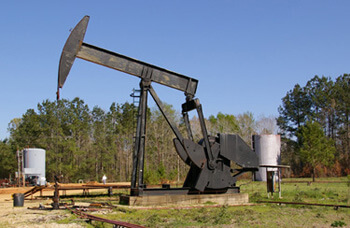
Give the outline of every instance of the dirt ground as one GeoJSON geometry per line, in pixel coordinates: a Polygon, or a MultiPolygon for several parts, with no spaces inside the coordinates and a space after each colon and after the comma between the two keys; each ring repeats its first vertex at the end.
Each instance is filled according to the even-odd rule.
{"type": "MultiPolygon", "coordinates": [[[[71,216],[70,212],[66,210],[33,210],[27,208],[38,208],[40,204],[41,204],[48,208],[51,208],[52,199],[48,197],[53,197],[53,191],[43,191],[43,197],[38,198],[37,200],[35,196],[39,196],[41,194],[39,192],[34,194],[34,200],[24,200],[24,207],[14,207],[12,193],[23,193],[31,188],[28,187],[26,188],[12,188],[0,189],[0,228],[6,227],[7,228],[17,227],[30,228],[40,228],[73,227],[85,227],[80,224],[74,223],[66,224],[62,224],[56,223],[62,220],[71,216]]],[[[74,190],[67,192],[67,196],[69,194],[82,194],[82,190],[74,190]]],[[[89,190],[92,191],[105,191],[104,190],[97,190],[89,190]]]]}
{"type": "Polygon", "coordinates": [[[9,228],[16,227],[40,228],[47,227],[83,227],[78,224],[58,224],[55,222],[70,216],[70,213],[64,210],[33,210],[27,208],[31,207],[38,207],[40,203],[44,205],[52,202],[50,198],[39,200],[24,200],[24,207],[14,207],[13,204],[12,194],[0,194],[0,227],[5,227],[9,228]]]}

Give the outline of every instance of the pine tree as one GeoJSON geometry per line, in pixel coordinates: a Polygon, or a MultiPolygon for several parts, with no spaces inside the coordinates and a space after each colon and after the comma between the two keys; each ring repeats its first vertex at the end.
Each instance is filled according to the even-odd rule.
{"type": "Polygon", "coordinates": [[[297,83],[294,88],[288,92],[286,96],[282,98],[282,105],[277,109],[280,115],[278,119],[277,118],[277,123],[282,131],[284,135],[291,137],[295,136],[296,130],[300,127],[309,119],[311,111],[310,112],[311,106],[311,99],[307,92],[305,88],[303,88],[297,83]]]}
{"type": "Polygon", "coordinates": [[[334,142],[332,139],[325,136],[323,130],[322,126],[316,122],[308,121],[305,125],[300,127],[297,133],[298,138],[300,147],[300,156],[303,161],[311,166],[312,172],[313,181],[315,181],[315,170],[318,165],[328,166],[332,164],[334,160],[335,149],[334,142]]]}

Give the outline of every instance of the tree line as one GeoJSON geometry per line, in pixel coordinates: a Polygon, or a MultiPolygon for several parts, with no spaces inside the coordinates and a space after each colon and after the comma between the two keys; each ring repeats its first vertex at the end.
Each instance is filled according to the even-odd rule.
{"type": "Polygon", "coordinates": [[[336,78],[334,81],[329,77],[321,76],[323,77],[315,76],[307,82],[305,86],[295,85],[293,89],[287,92],[286,96],[282,98],[282,105],[278,108],[279,114],[277,122],[284,140],[282,159],[292,166],[292,171],[295,176],[308,176],[311,174],[314,178],[316,174],[321,175],[338,176],[350,174],[350,121],[349,117],[350,113],[350,74],[345,74],[336,78]]]}
{"type": "MultiPolygon", "coordinates": [[[[49,181],[54,181],[54,175],[63,175],[62,181],[66,182],[89,181],[100,181],[103,174],[107,175],[109,181],[130,181],[132,166],[133,143],[135,134],[137,107],[127,102],[123,104],[112,103],[108,111],[96,106],[91,109],[80,97],[70,100],[50,101],[46,100],[38,104],[36,109],[28,109],[22,117],[13,119],[9,124],[10,138],[0,141],[0,178],[6,178],[17,169],[16,151],[25,148],[42,148],[46,150],[46,176],[49,181]]],[[[282,99],[282,105],[278,108],[279,118],[261,116],[256,119],[252,113],[248,112],[237,115],[219,113],[205,119],[209,134],[214,135],[218,133],[230,133],[239,134],[250,146],[252,134],[282,134],[282,163],[292,167],[291,172],[293,176],[306,176],[318,174],[329,175],[343,175],[350,174],[350,130],[349,120],[350,106],[349,75],[345,74],[333,81],[329,78],[315,76],[303,87],[297,84],[282,99]]],[[[144,179],[146,183],[157,183],[184,179],[188,171],[188,167],[179,158],[172,143],[174,135],[158,108],[147,109],[147,128],[144,179]]],[[[167,111],[182,133],[186,136],[186,130],[180,113],[170,105],[165,104],[167,111]]],[[[202,137],[198,119],[195,115],[191,120],[194,139],[198,142],[202,137]]]]}
{"type": "MultiPolygon", "coordinates": [[[[6,178],[17,169],[16,151],[25,148],[42,148],[46,150],[46,171],[47,179],[52,181],[55,175],[63,175],[62,181],[68,182],[87,181],[100,181],[103,174],[107,175],[109,181],[129,181],[131,176],[133,147],[136,125],[137,106],[129,103],[119,104],[113,103],[107,112],[96,105],[91,110],[81,98],[76,98],[71,101],[67,100],[52,101],[46,100],[38,104],[36,110],[28,109],[22,117],[13,119],[9,124],[10,138],[2,141],[0,145],[0,160],[1,178],[6,178]]],[[[144,178],[146,183],[157,183],[176,180],[184,180],[189,168],[181,161],[176,152],[172,142],[174,135],[158,108],[147,109],[147,129],[144,178]]],[[[210,116],[206,121],[209,133],[213,135],[219,133],[238,133],[250,144],[252,135],[258,130],[274,133],[276,124],[273,117],[262,117],[259,121],[255,121],[252,113],[247,112],[236,116],[220,113],[210,116]]],[[[180,113],[175,110],[171,105],[165,104],[167,111],[182,133],[186,136],[186,129],[180,113]]],[[[198,118],[194,116],[191,120],[194,139],[199,141],[202,136],[198,118]]]]}

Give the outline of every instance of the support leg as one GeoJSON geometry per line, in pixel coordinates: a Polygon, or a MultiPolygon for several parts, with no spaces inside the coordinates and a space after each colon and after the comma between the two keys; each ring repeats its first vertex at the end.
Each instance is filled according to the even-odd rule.
{"type": "Polygon", "coordinates": [[[143,166],[144,156],[145,144],[146,122],[147,101],[148,91],[148,87],[145,86],[143,81],[141,81],[140,86],[140,101],[138,110],[137,123],[136,133],[134,145],[133,162],[133,167],[131,181],[131,191],[135,190],[138,184],[139,188],[143,183],[143,172],[144,164],[143,166]]]}

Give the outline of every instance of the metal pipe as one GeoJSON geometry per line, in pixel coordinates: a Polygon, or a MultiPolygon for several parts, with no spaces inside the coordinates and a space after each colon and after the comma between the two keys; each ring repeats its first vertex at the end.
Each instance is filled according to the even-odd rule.
{"type": "Polygon", "coordinates": [[[125,222],[112,220],[107,219],[91,215],[82,212],[77,210],[73,210],[70,208],[66,207],[66,209],[70,210],[73,213],[77,215],[82,218],[86,218],[86,219],[98,221],[106,223],[108,223],[123,227],[130,228],[145,228],[144,226],[133,224],[125,222]]]}
{"type": "Polygon", "coordinates": [[[301,205],[318,206],[325,206],[338,208],[339,207],[346,208],[350,208],[350,206],[346,205],[327,204],[310,203],[295,202],[291,202],[275,201],[258,201],[258,203],[269,203],[280,204],[284,204],[301,205]]]}

